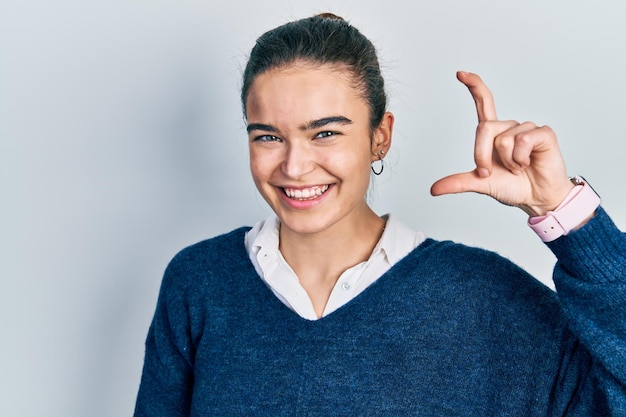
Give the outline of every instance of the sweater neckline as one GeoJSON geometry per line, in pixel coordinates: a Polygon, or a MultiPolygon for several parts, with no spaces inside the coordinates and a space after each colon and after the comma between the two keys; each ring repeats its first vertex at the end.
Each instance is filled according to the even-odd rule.
{"type": "Polygon", "coordinates": [[[422,242],[413,250],[395,264],[379,278],[351,300],[331,313],[316,320],[310,320],[302,317],[281,302],[257,273],[249,257],[245,247],[244,240],[245,233],[252,228],[244,227],[237,230],[236,244],[240,255],[244,258],[247,270],[246,276],[252,277],[255,282],[250,285],[257,285],[263,288],[260,290],[266,294],[265,298],[271,303],[270,310],[274,312],[281,312],[282,318],[314,326],[342,319],[343,316],[355,317],[349,312],[363,303],[369,303],[373,305],[380,299],[376,295],[380,287],[391,285],[404,274],[398,272],[405,269],[410,270],[414,270],[418,258],[422,255],[424,250],[437,241],[431,238],[427,238],[422,242]]]}

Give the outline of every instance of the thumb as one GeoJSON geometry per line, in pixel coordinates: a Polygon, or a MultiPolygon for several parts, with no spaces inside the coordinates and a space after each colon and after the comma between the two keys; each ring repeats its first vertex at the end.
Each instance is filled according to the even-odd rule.
{"type": "Polygon", "coordinates": [[[453,174],[440,179],[433,184],[430,189],[431,195],[436,196],[450,194],[469,192],[474,192],[482,194],[488,194],[489,190],[488,183],[485,179],[480,177],[478,173],[474,170],[469,172],[453,174]]]}

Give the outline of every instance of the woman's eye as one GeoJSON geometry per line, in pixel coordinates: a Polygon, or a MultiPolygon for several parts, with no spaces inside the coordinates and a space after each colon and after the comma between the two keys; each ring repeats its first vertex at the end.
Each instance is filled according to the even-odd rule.
{"type": "Polygon", "coordinates": [[[316,135],[315,138],[326,138],[331,137],[336,135],[338,133],[331,131],[323,131],[325,132],[321,132],[316,135]]]}
{"type": "Polygon", "coordinates": [[[280,141],[280,138],[277,137],[273,135],[262,135],[254,138],[254,141],[265,142],[275,142],[280,141]]]}

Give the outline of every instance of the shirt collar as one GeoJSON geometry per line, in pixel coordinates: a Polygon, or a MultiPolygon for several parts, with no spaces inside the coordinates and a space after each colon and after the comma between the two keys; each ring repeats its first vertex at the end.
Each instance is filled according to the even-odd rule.
{"type": "Polygon", "coordinates": [[[252,229],[247,232],[245,239],[246,250],[250,253],[258,253],[261,249],[278,251],[279,243],[279,226],[280,222],[276,216],[272,214],[264,220],[257,222],[252,229]]]}
{"type": "MultiPolygon", "coordinates": [[[[392,266],[405,256],[424,240],[425,236],[421,232],[417,232],[412,228],[397,220],[392,216],[387,214],[382,216],[386,221],[385,229],[379,241],[372,252],[371,258],[376,257],[380,251],[383,253],[388,263],[392,266]]],[[[260,221],[247,233],[245,242],[248,252],[257,254],[262,249],[266,251],[279,251],[279,228],[280,222],[276,216],[272,214],[264,220],[260,221]]]]}

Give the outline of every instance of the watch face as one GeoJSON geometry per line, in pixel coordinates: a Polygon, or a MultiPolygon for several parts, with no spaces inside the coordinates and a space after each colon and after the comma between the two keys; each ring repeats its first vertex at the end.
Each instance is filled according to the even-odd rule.
{"type": "Polygon", "coordinates": [[[585,178],[581,176],[577,176],[570,178],[570,180],[574,185],[584,185],[588,186],[599,198],[599,194],[597,192],[585,178]]]}
{"type": "Polygon", "coordinates": [[[579,176],[574,176],[576,177],[570,177],[570,181],[575,185],[584,185],[585,182],[583,177],[579,176]]]}

